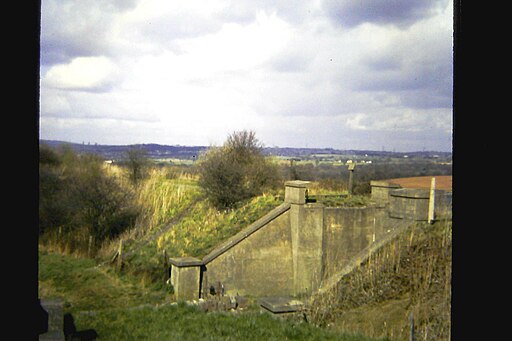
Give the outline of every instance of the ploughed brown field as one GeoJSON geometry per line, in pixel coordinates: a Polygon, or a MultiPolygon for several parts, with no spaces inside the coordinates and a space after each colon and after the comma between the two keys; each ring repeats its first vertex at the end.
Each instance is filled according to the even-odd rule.
{"type": "Polygon", "coordinates": [[[386,181],[402,186],[400,187],[405,188],[430,189],[431,181],[432,177],[436,177],[436,182],[435,187],[436,189],[452,191],[452,175],[444,175],[442,176],[426,176],[405,178],[389,179],[386,181]]]}

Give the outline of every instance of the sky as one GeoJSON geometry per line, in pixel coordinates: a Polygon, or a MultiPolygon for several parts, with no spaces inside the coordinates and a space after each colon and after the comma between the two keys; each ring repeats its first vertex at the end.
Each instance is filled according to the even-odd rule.
{"type": "Polygon", "coordinates": [[[251,129],[266,147],[296,147],[400,151],[452,151],[453,115],[453,0],[317,0],[313,1],[235,0],[41,0],[39,138],[80,143],[120,145],[147,143],[196,146],[221,145],[232,132],[251,129]]]}

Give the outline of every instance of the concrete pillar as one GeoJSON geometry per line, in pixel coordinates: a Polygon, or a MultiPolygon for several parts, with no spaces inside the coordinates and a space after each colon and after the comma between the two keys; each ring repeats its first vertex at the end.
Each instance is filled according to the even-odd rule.
{"type": "Polygon", "coordinates": [[[64,316],[63,312],[64,300],[60,298],[53,299],[42,299],[40,302],[42,307],[48,314],[48,330],[46,333],[39,335],[39,340],[51,340],[56,341],[65,340],[65,336],[63,331],[64,321],[63,316],[64,316]]]}
{"type": "Polygon", "coordinates": [[[305,207],[306,199],[306,192],[309,181],[286,181],[285,194],[285,202],[291,203],[290,210],[290,220],[292,252],[293,276],[293,294],[295,295],[312,293],[318,286],[322,277],[321,271],[322,267],[323,218],[323,206],[318,205],[305,207]]]}
{"type": "Polygon", "coordinates": [[[295,180],[291,181],[287,181],[285,184],[285,202],[289,203],[294,204],[304,205],[306,201],[306,193],[307,187],[310,182],[308,181],[295,180]]]}
{"type": "Polygon", "coordinates": [[[202,262],[200,259],[189,257],[182,257],[180,258],[170,258],[169,261],[171,264],[171,274],[170,278],[174,291],[175,296],[177,301],[194,300],[200,298],[200,274],[202,262]]]}

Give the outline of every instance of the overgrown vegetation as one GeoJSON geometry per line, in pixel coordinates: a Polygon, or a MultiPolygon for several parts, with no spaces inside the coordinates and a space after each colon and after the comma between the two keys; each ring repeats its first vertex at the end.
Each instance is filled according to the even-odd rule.
{"type": "Polygon", "coordinates": [[[212,147],[201,158],[199,164],[199,184],[204,191],[206,196],[217,209],[231,208],[237,203],[261,194],[267,190],[275,188],[280,184],[277,166],[262,154],[262,146],[256,137],[254,131],[242,131],[231,133],[222,147],[212,147]]]}
{"type": "Polygon", "coordinates": [[[57,151],[41,146],[39,168],[39,226],[42,242],[52,243],[57,242],[60,249],[67,248],[69,252],[77,251],[90,253],[92,248],[96,249],[104,240],[114,238],[133,225],[138,214],[137,206],[133,204],[134,193],[132,189],[124,186],[106,172],[103,160],[94,154],[76,155],[69,147],[57,151]]]}
{"type": "Polygon", "coordinates": [[[375,337],[386,337],[399,340],[408,339],[410,332],[410,316],[414,318],[416,340],[450,340],[452,237],[452,228],[451,221],[441,221],[431,225],[425,223],[411,227],[397,239],[388,244],[374,254],[360,267],[345,277],[331,290],[315,297],[311,309],[312,320],[317,324],[347,331],[356,332],[375,337]]]}

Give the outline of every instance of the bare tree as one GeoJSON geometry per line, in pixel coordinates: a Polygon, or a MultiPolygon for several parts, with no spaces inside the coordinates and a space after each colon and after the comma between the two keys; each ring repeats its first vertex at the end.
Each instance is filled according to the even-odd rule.
{"type": "Polygon", "coordinates": [[[200,184],[206,195],[218,209],[229,208],[241,201],[262,193],[267,189],[275,187],[279,181],[279,172],[276,165],[272,164],[262,153],[262,145],[256,137],[254,131],[243,131],[231,133],[222,147],[212,147],[206,154],[201,157],[199,164],[200,184]]]}
{"type": "Polygon", "coordinates": [[[133,146],[125,152],[126,159],[125,164],[129,171],[130,178],[133,184],[137,185],[140,180],[144,178],[146,174],[146,170],[149,163],[147,155],[147,151],[141,147],[133,146]]]}

